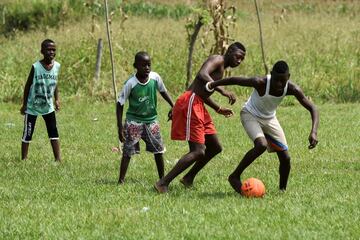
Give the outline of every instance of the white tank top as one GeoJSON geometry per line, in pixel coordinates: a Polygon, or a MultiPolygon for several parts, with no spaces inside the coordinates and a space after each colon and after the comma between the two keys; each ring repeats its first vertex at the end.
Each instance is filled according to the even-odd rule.
{"type": "Polygon", "coordinates": [[[266,88],[265,94],[263,96],[259,96],[259,95],[256,89],[254,89],[254,90],[247,102],[246,102],[244,106],[249,112],[258,117],[263,118],[271,118],[275,116],[277,106],[279,105],[286,94],[287,93],[288,83],[285,85],[282,96],[276,97],[278,96],[275,96],[269,95],[270,87],[271,75],[267,75],[267,79],[266,88]]]}

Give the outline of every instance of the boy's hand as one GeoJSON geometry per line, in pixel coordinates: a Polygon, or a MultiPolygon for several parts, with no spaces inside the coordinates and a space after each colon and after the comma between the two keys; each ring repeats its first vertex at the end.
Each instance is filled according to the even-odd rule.
{"type": "Polygon", "coordinates": [[[317,133],[313,132],[311,132],[308,139],[309,140],[309,144],[311,144],[307,147],[310,149],[311,149],[315,148],[318,143],[317,137],[317,133]]]}
{"type": "Polygon", "coordinates": [[[225,116],[226,118],[230,117],[234,114],[232,110],[227,108],[223,108],[221,107],[217,110],[217,114],[218,113],[225,116]]]}
{"type": "Polygon", "coordinates": [[[168,121],[172,120],[172,110],[173,109],[169,110],[168,115],[168,121]]]}
{"type": "Polygon", "coordinates": [[[55,103],[55,110],[58,111],[60,110],[60,100],[56,100],[55,103]]]}
{"type": "Polygon", "coordinates": [[[232,106],[236,101],[236,95],[234,93],[226,91],[224,94],[224,96],[228,97],[229,101],[229,102],[232,106]]]}
{"type": "Polygon", "coordinates": [[[20,111],[21,115],[25,115],[26,106],[25,105],[21,105],[23,106],[20,108],[20,111]]]}
{"type": "Polygon", "coordinates": [[[121,127],[118,127],[118,136],[121,143],[122,141],[122,144],[125,140],[123,129],[122,125],[121,127]]]}

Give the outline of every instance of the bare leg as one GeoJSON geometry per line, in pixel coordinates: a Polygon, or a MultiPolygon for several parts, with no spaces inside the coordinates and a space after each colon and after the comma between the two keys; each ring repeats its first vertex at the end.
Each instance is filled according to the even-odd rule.
{"type": "Polygon", "coordinates": [[[159,177],[160,180],[164,175],[164,165],[163,154],[161,153],[157,154],[154,154],[154,156],[156,164],[159,177]]]}
{"type": "Polygon", "coordinates": [[[280,162],[279,169],[280,178],[279,181],[279,189],[282,190],[286,190],[288,178],[290,172],[291,166],[290,161],[290,157],[288,151],[284,151],[280,152],[277,152],[278,157],[280,162]]]}
{"type": "Polygon", "coordinates": [[[121,161],[119,177],[118,184],[123,184],[125,181],[125,177],[128,167],[130,159],[130,157],[123,154],[121,161]]]}
{"type": "Polygon", "coordinates": [[[233,189],[237,192],[241,194],[241,185],[242,185],[240,177],[243,171],[258,157],[266,150],[267,146],[267,142],[265,138],[264,137],[260,137],[256,139],[255,138],[254,144],[254,148],[253,148],[247,152],[237,167],[234,171],[228,178],[228,180],[233,189]]]}
{"type": "Polygon", "coordinates": [[[184,186],[188,187],[192,186],[194,179],[197,174],[211,159],[222,151],[222,148],[219,142],[218,138],[216,134],[212,135],[205,135],[205,144],[206,146],[205,153],[204,157],[197,160],[190,170],[180,181],[184,186]]]}
{"type": "Polygon", "coordinates": [[[189,144],[190,151],[182,157],[170,171],[167,175],[160,179],[154,186],[158,192],[162,193],[167,192],[168,188],[168,186],[172,180],[190,166],[196,161],[200,158],[202,158],[205,154],[205,145],[193,142],[188,142],[189,144]]]}
{"type": "Polygon", "coordinates": [[[22,142],[21,149],[21,158],[22,160],[26,160],[28,156],[28,152],[29,144],[30,143],[22,142]]]}
{"type": "Polygon", "coordinates": [[[50,140],[53,151],[54,157],[55,157],[55,161],[61,162],[60,149],[60,145],[59,140],[55,139],[57,140],[50,140]]]}

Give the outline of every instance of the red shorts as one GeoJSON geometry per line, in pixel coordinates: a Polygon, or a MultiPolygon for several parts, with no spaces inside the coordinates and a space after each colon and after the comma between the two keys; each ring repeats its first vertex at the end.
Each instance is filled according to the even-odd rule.
{"type": "Polygon", "coordinates": [[[203,144],[205,143],[205,135],[216,134],[216,130],[213,122],[208,112],[205,107],[202,99],[191,91],[187,91],[178,98],[172,111],[172,119],[171,140],[184,140],[198,143],[203,144]]]}

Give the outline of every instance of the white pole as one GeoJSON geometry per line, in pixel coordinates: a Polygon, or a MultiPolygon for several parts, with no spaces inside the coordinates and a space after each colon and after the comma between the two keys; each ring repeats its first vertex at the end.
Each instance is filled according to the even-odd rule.
{"type": "Polygon", "coordinates": [[[261,21],[258,7],[257,2],[257,0],[254,0],[256,10],[258,21],[260,36],[260,42],[261,46],[262,56],[264,67],[266,74],[270,73],[268,72],[268,68],[266,64],[265,57],[263,42],[263,38],[262,31],[261,21]]]}
{"type": "Polygon", "coordinates": [[[115,103],[117,100],[117,91],[115,79],[115,72],[113,56],[112,45],[110,33],[109,23],[108,8],[107,0],[104,0],[105,5],[106,21],[107,34],[109,46],[110,56],[112,71],[112,77],[113,87],[115,103]]]}
{"type": "MultiPolygon", "coordinates": [[[[106,21],[107,35],[109,46],[110,56],[112,71],[112,78],[113,86],[114,98],[116,104],[117,102],[117,91],[115,79],[115,73],[114,62],[113,58],[112,45],[110,31],[109,24],[108,7],[107,0],[104,0],[105,5],[106,21]]],[[[120,141],[119,140],[119,145],[118,150],[121,154],[122,151],[122,145],[120,141]]]]}

